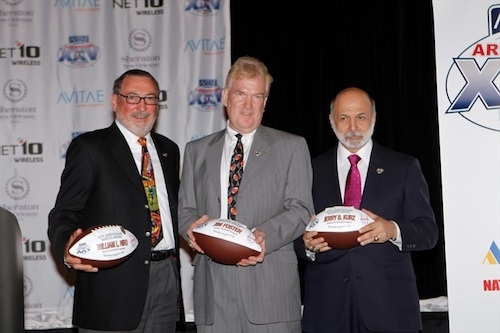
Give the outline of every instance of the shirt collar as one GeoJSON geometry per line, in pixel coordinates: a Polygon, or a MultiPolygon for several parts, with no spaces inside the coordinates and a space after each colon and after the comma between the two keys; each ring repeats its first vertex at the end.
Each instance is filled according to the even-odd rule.
{"type": "MultiPolygon", "coordinates": [[[[134,134],[125,127],[119,121],[115,120],[115,122],[120,131],[124,136],[129,146],[134,147],[134,145],[138,144],[138,141],[139,137],[134,134]]],[[[149,132],[145,137],[148,145],[152,144],[151,136],[149,132]]]]}
{"type": "MultiPolygon", "coordinates": [[[[356,154],[361,158],[361,161],[363,161],[368,164],[370,159],[371,152],[373,147],[373,141],[371,138],[366,144],[355,153],[356,154]]],[[[337,158],[340,163],[348,163],[348,157],[349,155],[354,154],[348,150],[339,142],[337,150],[337,158]]]]}

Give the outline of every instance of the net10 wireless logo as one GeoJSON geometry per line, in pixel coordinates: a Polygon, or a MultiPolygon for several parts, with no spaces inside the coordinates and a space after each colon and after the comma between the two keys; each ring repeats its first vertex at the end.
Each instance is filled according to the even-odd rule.
{"type": "Polygon", "coordinates": [[[15,163],[38,163],[43,162],[43,144],[39,142],[28,142],[24,139],[20,138],[16,144],[8,144],[0,145],[0,157],[12,157],[15,163]]]}
{"type": "Polygon", "coordinates": [[[10,47],[0,47],[0,59],[6,59],[10,60],[11,65],[16,66],[40,66],[41,64],[40,57],[41,59],[41,49],[39,46],[29,45],[25,45],[20,41],[16,41],[14,46],[10,47]]]}

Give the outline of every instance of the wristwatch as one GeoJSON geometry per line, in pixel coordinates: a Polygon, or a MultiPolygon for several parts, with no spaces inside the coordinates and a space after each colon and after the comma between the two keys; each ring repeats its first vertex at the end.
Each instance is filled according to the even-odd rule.
{"type": "Polygon", "coordinates": [[[310,251],[309,249],[305,248],[306,257],[308,257],[311,261],[315,261],[316,257],[316,251],[310,251]]]}

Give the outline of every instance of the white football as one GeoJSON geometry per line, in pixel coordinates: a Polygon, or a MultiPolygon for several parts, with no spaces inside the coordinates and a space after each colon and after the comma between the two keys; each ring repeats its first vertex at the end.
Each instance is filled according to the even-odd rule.
{"type": "Polygon", "coordinates": [[[306,228],[306,231],[317,231],[318,233],[317,237],[323,237],[330,247],[337,249],[345,249],[354,247],[360,244],[359,243],[356,238],[360,235],[358,231],[361,227],[373,222],[373,219],[360,210],[350,206],[336,206],[332,207],[329,207],[317,214],[314,219],[310,221],[306,228]]]}
{"type": "Polygon", "coordinates": [[[70,254],[81,259],[82,263],[91,265],[98,268],[108,268],[116,266],[126,260],[134,251],[138,245],[138,241],[134,234],[119,225],[104,225],[85,229],[72,243],[69,249],[70,254]]]}
{"type": "Polygon", "coordinates": [[[262,250],[259,244],[255,243],[255,236],[251,230],[245,225],[236,221],[225,219],[213,219],[196,227],[193,231],[195,234],[196,242],[211,259],[224,264],[236,264],[242,259],[252,256],[257,256],[262,250]]]}

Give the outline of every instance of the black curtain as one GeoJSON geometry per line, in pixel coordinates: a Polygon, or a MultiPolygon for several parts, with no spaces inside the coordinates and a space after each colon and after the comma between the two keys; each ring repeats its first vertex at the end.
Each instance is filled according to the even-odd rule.
{"type": "Polygon", "coordinates": [[[240,56],[249,55],[259,58],[267,65],[274,79],[262,124],[305,136],[313,158],[333,147],[336,140],[328,121],[329,103],[336,93],[348,86],[358,86],[371,94],[377,104],[377,121],[374,138],[379,143],[418,158],[430,188],[431,201],[440,230],[440,237],[437,245],[433,250],[412,253],[421,299],[447,295],[446,285],[440,160],[438,130],[438,121],[432,0],[405,1],[401,0],[349,0],[345,1],[327,0],[295,1],[273,0],[234,0],[229,2],[231,9],[231,54],[233,60],[240,56]]]}

